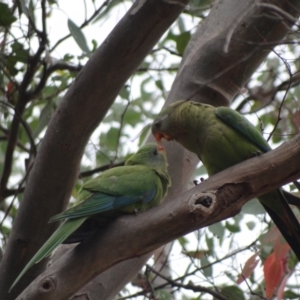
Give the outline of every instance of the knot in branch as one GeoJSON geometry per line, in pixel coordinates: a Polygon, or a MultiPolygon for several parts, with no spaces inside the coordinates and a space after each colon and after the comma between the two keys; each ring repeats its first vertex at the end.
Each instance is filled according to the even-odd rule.
{"type": "Polygon", "coordinates": [[[198,212],[203,216],[204,213],[205,215],[210,214],[213,210],[215,205],[216,199],[215,191],[211,191],[209,192],[205,192],[193,194],[188,201],[189,202],[190,212],[193,213],[196,211],[200,211],[198,212]]]}

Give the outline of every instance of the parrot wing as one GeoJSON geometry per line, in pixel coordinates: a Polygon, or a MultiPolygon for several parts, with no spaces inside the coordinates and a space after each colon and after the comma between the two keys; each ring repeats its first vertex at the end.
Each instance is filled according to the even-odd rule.
{"type": "Polygon", "coordinates": [[[224,122],[229,126],[235,130],[237,131],[254,144],[264,153],[269,151],[272,149],[271,148],[267,142],[262,136],[260,132],[245,118],[237,112],[229,108],[225,107],[217,107],[215,110],[215,114],[224,122]]]}
{"type": "MultiPolygon", "coordinates": [[[[114,168],[103,173],[103,176],[93,179],[84,184],[82,189],[82,193],[87,192],[87,197],[80,203],[58,215],[52,217],[49,222],[59,221],[57,220],[85,217],[96,214],[119,209],[139,203],[143,203],[146,204],[153,200],[157,192],[159,180],[159,178],[155,171],[145,166],[125,166],[117,168],[114,168]]],[[[134,212],[134,207],[131,212],[134,212]]]]}
{"type": "MultiPolygon", "coordinates": [[[[298,221],[288,204],[288,202],[295,202],[299,207],[299,199],[291,194],[280,189],[279,189],[259,197],[258,198],[261,202],[269,215],[280,231],[295,253],[300,261],[300,252],[299,248],[300,242],[300,226],[298,221]]],[[[218,117],[229,126],[240,133],[260,150],[264,153],[270,151],[271,148],[258,130],[245,118],[237,112],[226,107],[219,107],[214,111],[218,117]]]]}

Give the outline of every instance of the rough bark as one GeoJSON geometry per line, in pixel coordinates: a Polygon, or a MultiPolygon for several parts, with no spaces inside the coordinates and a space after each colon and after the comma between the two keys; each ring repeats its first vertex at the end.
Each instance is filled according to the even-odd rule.
{"type": "Polygon", "coordinates": [[[177,17],[187,4],[188,0],[168,1],[141,1],[136,2],[90,59],[77,77],[52,117],[51,121],[38,153],[28,180],[24,194],[0,268],[0,299],[14,299],[45,267],[46,260],[35,266],[28,272],[13,291],[8,295],[8,290],[13,281],[28,261],[54,231],[59,224],[48,224],[49,218],[63,210],[70,196],[72,188],[77,178],[80,161],[86,144],[91,134],[101,121],[125,82],[141,63],[143,59],[151,50],[161,36],[177,17]]]}

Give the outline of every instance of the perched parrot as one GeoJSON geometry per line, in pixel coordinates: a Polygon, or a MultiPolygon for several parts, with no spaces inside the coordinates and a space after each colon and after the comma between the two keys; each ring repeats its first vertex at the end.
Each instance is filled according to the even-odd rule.
{"type": "Polygon", "coordinates": [[[125,162],[125,166],[117,167],[107,170],[97,177],[86,182],[79,191],[78,198],[81,202],[69,209],[59,214],[52,217],[49,222],[65,220],[60,226],[33,257],[28,263],[11,286],[10,290],[14,287],[27,270],[33,265],[47,256],[60,244],[65,240],[90,217],[103,215],[104,218],[122,214],[133,213],[144,211],[159,204],[167,193],[167,188],[171,185],[171,181],[167,171],[167,160],[164,148],[154,143],[150,143],[140,148],[137,153],[133,155],[125,162]]]}
{"type": "MultiPolygon", "coordinates": [[[[158,142],[163,138],[169,141],[174,139],[190,151],[195,153],[203,163],[209,176],[217,173],[240,162],[271,150],[267,142],[262,136],[260,132],[244,117],[232,109],[225,107],[214,107],[210,105],[189,101],[177,101],[162,110],[152,124],[152,132],[158,142]]],[[[294,214],[288,204],[288,202],[299,205],[299,198],[279,189],[258,197],[259,200],[297,256],[300,261],[300,225],[294,214]]]]}

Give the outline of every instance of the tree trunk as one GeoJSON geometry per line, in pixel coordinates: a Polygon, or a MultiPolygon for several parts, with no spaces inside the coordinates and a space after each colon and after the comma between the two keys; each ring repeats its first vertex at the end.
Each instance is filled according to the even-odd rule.
{"type": "MultiPolygon", "coordinates": [[[[55,224],[47,225],[49,218],[63,209],[69,197],[76,178],[78,168],[85,145],[91,133],[100,122],[123,85],[158,39],[183,9],[188,1],[137,1],[131,9],[89,61],[77,78],[54,115],[45,136],[28,181],[26,189],[0,269],[0,299],[13,299],[45,268],[45,261],[31,269],[10,296],[7,292],[10,285],[29,259],[39,249],[55,228],[55,224]],[[101,80],[101,86],[97,80],[101,80]]],[[[112,299],[133,274],[137,272],[149,257],[146,253],[181,235],[238,213],[241,206],[252,197],[266,191],[259,184],[249,186],[250,178],[243,178],[247,185],[229,184],[240,177],[239,166],[233,167],[228,176],[233,181],[223,182],[220,173],[181,197],[177,196],[184,191],[197,162],[197,158],[177,144],[171,143],[166,146],[173,185],[164,204],[137,216],[121,217],[104,234],[94,241],[89,240],[67,253],[45,272],[27,289],[20,295],[19,299],[65,299],[102,271],[107,270],[96,279],[100,287],[97,297],[101,299],[112,299]],[[230,193],[230,200],[214,204],[209,212],[192,202],[193,213],[185,201],[193,199],[192,195],[225,185],[230,187],[219,193],[230,193]],[[141,257],[117,264],[119,261],[141,255],[141,257]],[[249,194],[240,198],[240,191],[246,189],[249,194]],[[219,217],[215,216],[221,206],[222,212],[219,217]],[[235,206],[226,206],[232,202],[235,206]],[[131,236],[136,236],[133,242],[131,236]],[[124,274],[130,274],[125,279],[124,274]]],[[[224,0],[216,3],[206,20],[202,22],[186,49],[181,65],[166,104],[182,99],[190,99],[215,105],[228,105],[268,54],[276,42],[280,42],[298,17],[300,9],[300,1],[269,1],[265,4],[251,0],[246,1],[224,0]]],[[[268,183],[273,187],[296,178],[285,173],[286,176],[268,183]]],[[[262,158],[273,155],[269,153],[253,160],[262,165],[262,158]]],[[[248,160],[243,166],[252,164],[248,160]]],[[[297,148],[296,142],[291,147],[297,148]]]]}
{"type": "Polygon", "coordinates": [[[45,260],[31,268],[12,292],[8,293],[9,287],[28,261],[44,243],[57,227],[58,223],[48,224],[50,217],[64,210],[71,194],[72,189],[77,179],[80,162],[84,149],[91,134],[101,121],[123,86],[130,76],[138,67],[160,38],[178,16],[189,0],[182,0],[171,2],[161,0],[159,1],[143,1],[135,2],[132,7],[93,55],[79,74],[53,115],[30,174],[23,197],[0,268],[0,299],[13,299],[39,274],[44,270],[47,260],[45,260]]]}

